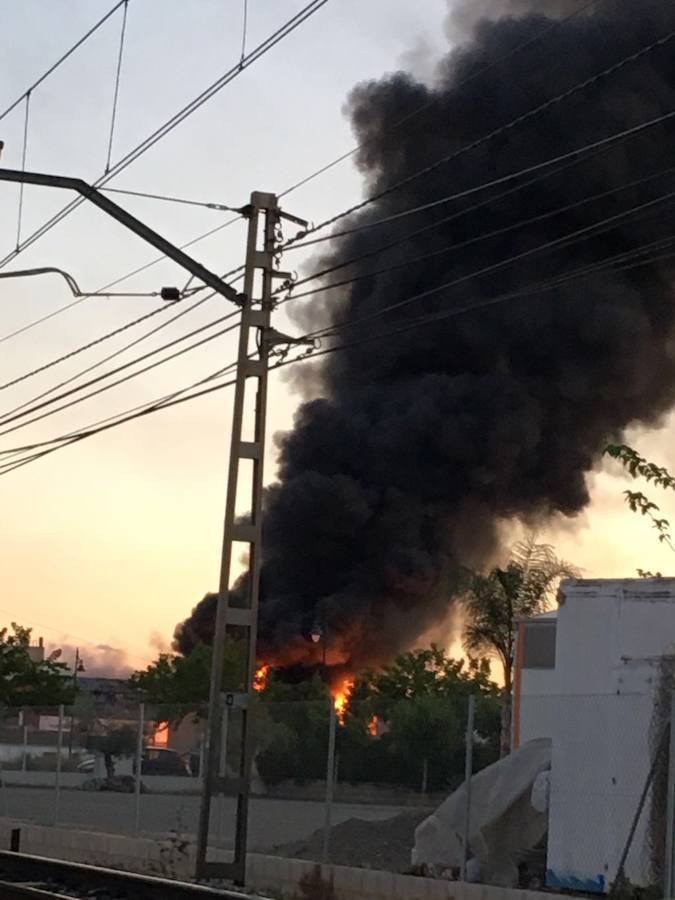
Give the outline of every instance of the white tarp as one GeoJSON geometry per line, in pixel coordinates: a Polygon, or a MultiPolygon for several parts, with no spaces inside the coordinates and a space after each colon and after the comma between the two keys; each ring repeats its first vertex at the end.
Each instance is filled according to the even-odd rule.
{"type": "MultiPolygon", "coordinates": [[[[547,832],[548,812],[537,811],[532,804],[532,788],[540,774],[551,768],[551,743],[549,739],[539,739],[529,742],[503,759],[476,774],[471,780],[471,807],[469,837],[469,857],[475,860],[472,867],[480,871],[480,880],[485,883],[513,886],[517,880],[517,863],[514,854],[535,847],[547,832]]],[[[415,832],[415,846],[411,856],[413,864],[439,874],[448,870],[457,870],[462,864],[466,801],[466,789],[463,784],[429,817],[420,824],[415,832]]]]}

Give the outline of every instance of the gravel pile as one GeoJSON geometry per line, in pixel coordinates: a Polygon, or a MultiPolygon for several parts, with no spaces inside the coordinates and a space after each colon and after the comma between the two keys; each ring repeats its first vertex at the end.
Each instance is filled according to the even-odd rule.
{"type": "MultiPolygon", "coordinates": [[[[414,841],[414,830],[430,813],[417,811],[398,815],[386,820],[368,821],[357,818],[349,819],[331,829],[330,844],[330,862],[339,865],[377,869],[402,873],[410,870],[410,856],[414,841]]],[[[308,838],[272,847],[266,852],[283,857],[321,861],[323,842],[323,832],[320,828],[308,838]]]]}

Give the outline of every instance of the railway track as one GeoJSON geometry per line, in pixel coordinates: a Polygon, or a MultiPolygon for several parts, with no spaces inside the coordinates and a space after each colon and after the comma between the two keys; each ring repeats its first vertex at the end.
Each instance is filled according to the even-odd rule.
{"type": "Polygon", "coordinates": [[[220,889],[99,867],[0,850],[0,900],[62,900],[66,898],[83,898],[99,900],[261,900],[250,895],[227,889],[220,889]]]}

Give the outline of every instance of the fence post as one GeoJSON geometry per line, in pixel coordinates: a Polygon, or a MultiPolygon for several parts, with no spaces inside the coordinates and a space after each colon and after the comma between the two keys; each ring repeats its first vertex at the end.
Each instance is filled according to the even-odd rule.
{"type": "Polygon", "coordinates": [[[138,836],[140,829],[141,797],[142,777],[142,769],[144,734],[145,720],[145,710],[144,703],[139,703],[138,716],[137,737],[135,761],[135,779],[134,788],[135,800],[134,823],[134,836],[138,836]]]}
{"type": "Polygon", "coordinates": [[[22,756],[22,766],[21,768],[22,772],[26,772],[27,768],[27,757],[28,735],[28,728],[26,721],[25,711],[23,708],[21,712],[22,730],[23,747],[22,756]]]}
{"type": "Polygon", "coordinates": [[[671,696],[670,713],[670,734],[668,764],[668,772],[666,824],[667,828],[665,854],[664,900],[672,900],[674,891],[675,849],[675,724],[675,692],[671,696]]]}
{"type": "Polygon", "coordinates": [[[332,808],[334,788],[335,770],[336,721],[337,717],[334,702],[331,696],[329,700],[329,731],[328,752],[326,777],[325,812],[322,853],[322,864],[327,865],[329,858],[329,848],[332,814],[332,808]]]}
{"type": "Polygon", "coordinates": [[[460,879],[464,883],[467,879],[467,868],[470,832],[471,792],[471,785],[473,762],[474,725],[475,713],[475,696],[471,695],[468,699],[468,706],[465,751],[465,809],[462,860],[460,879]]]}
{"type": "Polygon", "coordinates": [[[59,705],[58,718],[57,749],[56,758],[55,781],[54,812],[54,825],[58,823],[59,814],[60,794],[61,771],[62,761],[63,737],[64,715],[64,704],[59,705]]]}

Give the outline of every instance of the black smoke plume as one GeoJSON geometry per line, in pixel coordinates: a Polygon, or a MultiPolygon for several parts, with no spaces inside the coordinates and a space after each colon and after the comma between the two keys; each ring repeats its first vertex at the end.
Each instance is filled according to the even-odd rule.
{"type": "MultiPolygon", "coordinates": [[[[354,666],[385,660],[447,615],[461,566],[487,564],[498,547],[499,524],[512,519],[531,521],[578,514],[590,500],[585,477],[599,461],[606,442],[620,439],[627,425],[656,425],[675,402],[675,316],[672,247],[630,256],[587,277],[368,342],[417,315],[473,305],[559,277],[674,235],[674,203],[664,200],[645,212],[616,220],[611,228],[528,258],[342,331],[340,341],[353,345],[294,375],[308,400],[298,409],[293,430],[279,438],[279,479],[266,494],[260,645],[265,658],[311,659],[312,646],[307,637],[317,620],[326,624],[330,659],[354,666]]],[[[361,149],[356,160],[368,194],[379,191],[505,124],[675,29],[675,4],[658,0],[606,0],[551,29],[549,16],[563,16],[576,8],[568,2],[485,2],[484,12],[509,14],[491,21],[464,19],[468,37],[441,62],[437,83],[429,88],[403,72],[355,87],[348,110],[361,149]],[[545,36],[511,56],[509,52],[545,32],[545,36]],[[423,105],[402,127],[395,124],[423,105]]],[[[516,182],[334,241],[327,255],[314,261],[317,268],[364,256],[328,279],[369,276],[306,301],[297,318],[302,327],[355,322],[394,303],[675,191],[675,124],[671,121],[539,178],[516,182]],[[452,247],[517,223],[523,226],[456,250],[452,247]],[[368,274],[404,260],[411,264],[385,274],[368,274]],[[434,251],[444,251],[419,264],[411,260],[434,251]],[[397,245],[374,256],[370,252],[395,240],[397,245]]],[[[360,224],[487,182],[675,110],[675,45],[672,41],[368,207],[349,223],[360,224]]],[[[211,638],[214,604],[207,598],[176,631],[177,648],[188,652],[196,638],[211,638]]]]}

